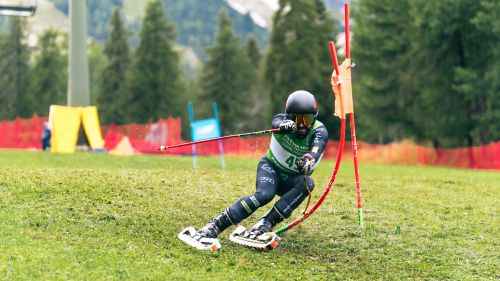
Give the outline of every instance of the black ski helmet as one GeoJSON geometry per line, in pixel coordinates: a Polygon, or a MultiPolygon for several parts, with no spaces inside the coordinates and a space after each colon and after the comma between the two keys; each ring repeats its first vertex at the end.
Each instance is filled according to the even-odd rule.
{"type": "Polygon", "coordinates": [[[286,102],[285,109],[286,114],[313,114],[316,119],[318,112],[318,105],[314,96],[310,92],[302,90],[298,90],[290,94],[286,102]]]}

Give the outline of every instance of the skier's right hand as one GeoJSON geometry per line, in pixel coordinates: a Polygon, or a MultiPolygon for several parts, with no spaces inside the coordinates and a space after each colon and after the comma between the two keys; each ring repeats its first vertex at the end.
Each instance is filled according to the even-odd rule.
{"type": "Polygon", "coordinates": [[[297,164],[299,171],[303,174],[309,174],[309,173],[314,165],[315,164],[315,160],[313,156],[308,153],[306,153],[301,157],[297,163],[297,164]]]}
{"type": "Polygon", "coordinates": [[[285,120],[281,122],[279,126],[280,132],[289,133],[295,133],[297,130],[297,126],[295,122],[291,120],[285,120]]]}

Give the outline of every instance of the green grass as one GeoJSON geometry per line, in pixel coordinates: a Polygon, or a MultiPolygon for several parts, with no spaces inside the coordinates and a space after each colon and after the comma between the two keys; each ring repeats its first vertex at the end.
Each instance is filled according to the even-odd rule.
{"type": "MultiPolygon", "coordinates": [[[[257,158],[226,158],[226,171],[219,170],[219,158],[198,158],[200,169],[192,170],[190,157],[135,156],[121,157],[100,154],[78,153],[71,155],[56,155],[42,152],[0,151],[0,280],[230,280],[405,280],[499,280],[498,262],[500,257],[499,224],[500,172],[456,169],[378,165],[361,165],[361,174],[366,229],[357,228],[354,179],[351,160],[342,165],[332,193],[314,215],[300,225],[282,235],[282,244],[271,253],[262,253],[230,243],[228,236],[232,228],[221,236],[222,250],[214,253],[195,250],[182,243],[176,236],[183,227],[191,225],[199,227],[241,196],[253,193],[257,158]]],[[[315,200],[321,195],[334,163],[325,161],[314,175],[316,181],[315,200]]],[[[259,210],[243,224],[250,227],[267,208],[259,210]]]]}

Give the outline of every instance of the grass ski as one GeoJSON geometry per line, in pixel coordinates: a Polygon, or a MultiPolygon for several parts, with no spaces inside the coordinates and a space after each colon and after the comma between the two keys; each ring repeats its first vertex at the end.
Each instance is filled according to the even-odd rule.
{"type": "Polygon", "coordinates": [[[248,247],[253,248],[260,251],[270,251],[277,247],[280,242],[280,238],[273,232],[265,233],[253,239],[245,237],[246,228],[240,225],[233,231],[233,232],[230,236],[230,241],[240,245],[248,247]]]}
{"type": "Polygon", "coordinates": [[[194,227],[187,227],[178,234],[178,238],[182,241],[191,246],[201,250],[216,251],[222,247],[218,239],[214,238],[201,237],[198,233],[194,227]]]}

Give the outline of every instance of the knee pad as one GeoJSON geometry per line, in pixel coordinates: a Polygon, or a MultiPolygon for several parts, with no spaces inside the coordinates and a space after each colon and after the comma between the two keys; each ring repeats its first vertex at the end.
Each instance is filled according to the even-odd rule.
{"type": "MultiPolygon", "coordinates": [[[[263,192],[259,191],[254,194],[255,195],[249,196],[255,198],[260,206],[262,206],[267,204],[270,202],[271,202],[275,195],[273,193],[267,192],[263,192]]],[[[251,197],[250,199],[252,199],[251,197]]]]}
{"type": "Polygon", "coordinates": [[[241,198],[235,203],[228,208],[228,209],[234,220],[233,223],[237,224],[244,219],[248,217],[260,207],[268,203],[273,199],[274,195],[269,193],[256,192],[254,195],[246,196],[241,198]]]}
{"type": "Polygon", "coordinates": [[[302,203],[309,193],[313,191],[315,185],[313,180],[311,177],[307,176],[304,183],[304,177],[299,177],[293,181],[294,187],[286,193],[276,202],[275,207],[281,216],[285,218],[289,218],[294,210],[302,203]]]}

